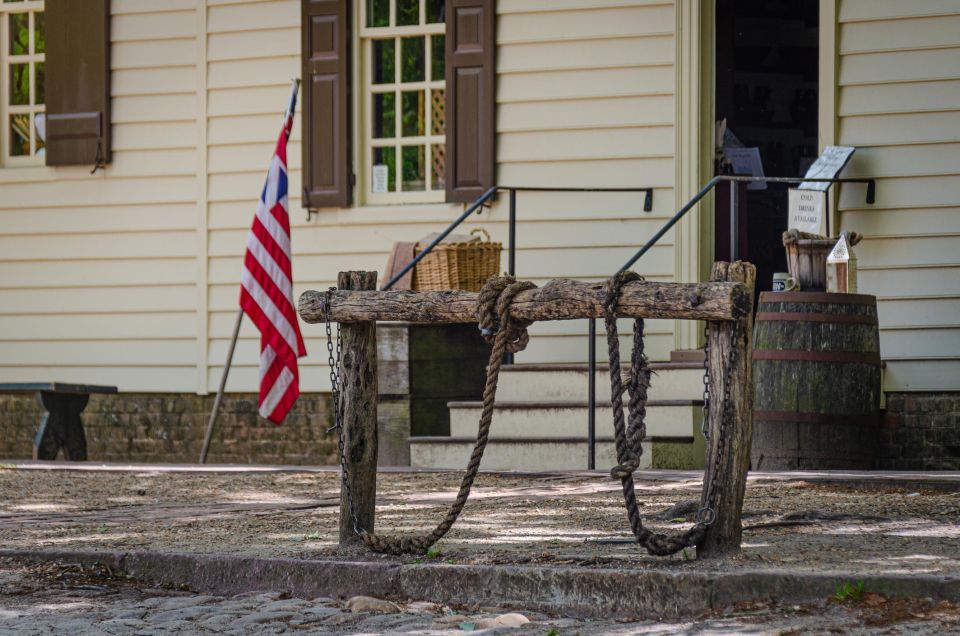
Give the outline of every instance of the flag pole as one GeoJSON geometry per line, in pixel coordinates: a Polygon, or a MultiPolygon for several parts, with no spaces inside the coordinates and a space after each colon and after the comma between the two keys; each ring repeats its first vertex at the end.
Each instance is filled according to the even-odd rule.
{"type": "MultiPolygon", "coordinates": [[[[244,312],[242,307],[238,309],[231,341],[228,351],[223,372],[217,394],[208,423],[199,460],[199,464],[205,464],[208,454],[214,428],[219,412],[236,345],[238,338],[244,312]]],[[[300,84],[300,78],[294,78],[292,87],[293,95],[297,94],[300,84]]],[[[289,106],[284,112],[284,121],[289,114],[289,106]]]]}
{"type": "Polygon", "coordinates": [[[200,464],[205,464],[216,420],[218,416],[229,372],[231,368],[234,353],[242,321],[243,313],[243,309],[239,308],[237,314],[231,342],[228,351],[223,372],[218,390],[207,427],[199,461],[200,464]]]}

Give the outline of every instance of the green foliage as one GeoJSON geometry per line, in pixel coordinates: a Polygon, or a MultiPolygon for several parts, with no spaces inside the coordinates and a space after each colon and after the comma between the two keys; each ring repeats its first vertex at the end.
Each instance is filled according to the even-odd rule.
{"type": "Polygon", "coordinates": [[[558,636],[558,632],[556,628],[550,628],[547,633],[546,636],[558,636]]]}
{"type": "Polygon", "coordinates": [[[861,580],[854,583],[842,583],[838,585],[834,596],[834,600],[841,603],[850,602],[858,602],[863,596],[866,591],[864,582],[861,580]]]}
{"type": "Polygon", "coordinates": [[[429,547],[425,555],[430,558],[437,558],[441,556],[441,550],[436,545],[429,547]]]}

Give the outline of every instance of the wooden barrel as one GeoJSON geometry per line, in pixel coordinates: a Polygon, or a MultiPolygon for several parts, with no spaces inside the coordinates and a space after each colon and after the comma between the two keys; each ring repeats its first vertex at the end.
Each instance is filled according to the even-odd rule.
{"type": "Polygon", "coordinates": [[[881,369],[876,298],[870,295],[805,292],[761,292],[754,328],[753,377],[755,392],[751,465],[756,470],[872,469],[877,432],[881,386],[881,369]]]}

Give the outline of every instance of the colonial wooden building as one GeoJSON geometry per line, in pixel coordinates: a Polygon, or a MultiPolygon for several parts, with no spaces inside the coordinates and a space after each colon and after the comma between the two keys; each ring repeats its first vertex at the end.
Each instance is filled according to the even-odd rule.
{"type": "MultiPolygon", "coordinates": [[[[876,203],[868,205],[861,184],[833,187],[832,229],[861,231],[859,289],[878,297],[887,407],[902,416],[900,432],[888,432],[887,467],[957,467],[960,435],[960,105],[960,0],[810,0],[806,2],[650,0],[8,0],[0,5],[0,382],[56,381],[116,385],[123,395],[97,401],[96,421],[138,428],[130,413],[177,413],[184,432],[161,436],[162,422],[124,438],[131,458],[171,452],[171,459],[193,460],[195,438],[221,374],[236,309],[243,249],[292,78],[303,77],[303,92],[290,151],[295,292],[331,287],[340,269],[383,269],[393,241],[416,239],[441,229],[490,185],[653,189],[652,211],[643,211],[643,193],[519,193],[516,273],[540,284],[556,276],[598,281],[612,273],[714,174],[715,121],[722,119],[745,146],[758,147],[767,175],[798,176],[826,144],[858,147],[843,175],[876,178],[876,203]]],[[[696,281],[704,277],[714,256],[714,200],[710,197],[640,260],[636,269],[654,281],[696,281]]],[[[773,186],[748,193],[748,256],[770,272],[784,268],[776,238],[784,227],[786,192],[773,186]]],[[[580,365],[586,357],[585,323],[539,324],[519,363],[580,365]]],[[[701,329],[694,323],[654,321],[648,325],[648,350],[655,361],[701,345],[701,329]]],[[[247,394],[257,389],[257,335],[247,323],[242,330],[228,390],[247,394]]],[[[328,391],[323,330],[304,325],[309,356],[302,361],[302,391],[328,391]]],[[[5,397],[4,455],[28,453],[33,430],[9,414],[28,407],[5,397]]],[[[249,449],[221,457],[297,461],[300,456],[262,429],[255,436],[265,454],[249,449]]],[[[463,228],[482,226],[498,240],[507,240],[507,201],[502,196],[463,228]]]]}

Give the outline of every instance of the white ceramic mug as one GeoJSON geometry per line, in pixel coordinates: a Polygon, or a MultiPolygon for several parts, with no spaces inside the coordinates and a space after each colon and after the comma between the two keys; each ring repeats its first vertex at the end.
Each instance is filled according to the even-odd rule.
{"type": "Polygon", "coordinates": [[[778,272],[773,274],[773,280],[772,289],[774,292],[793,291],[799,290],[799,286],[795,279],[788,273],[784,272],[778,272]]]}

